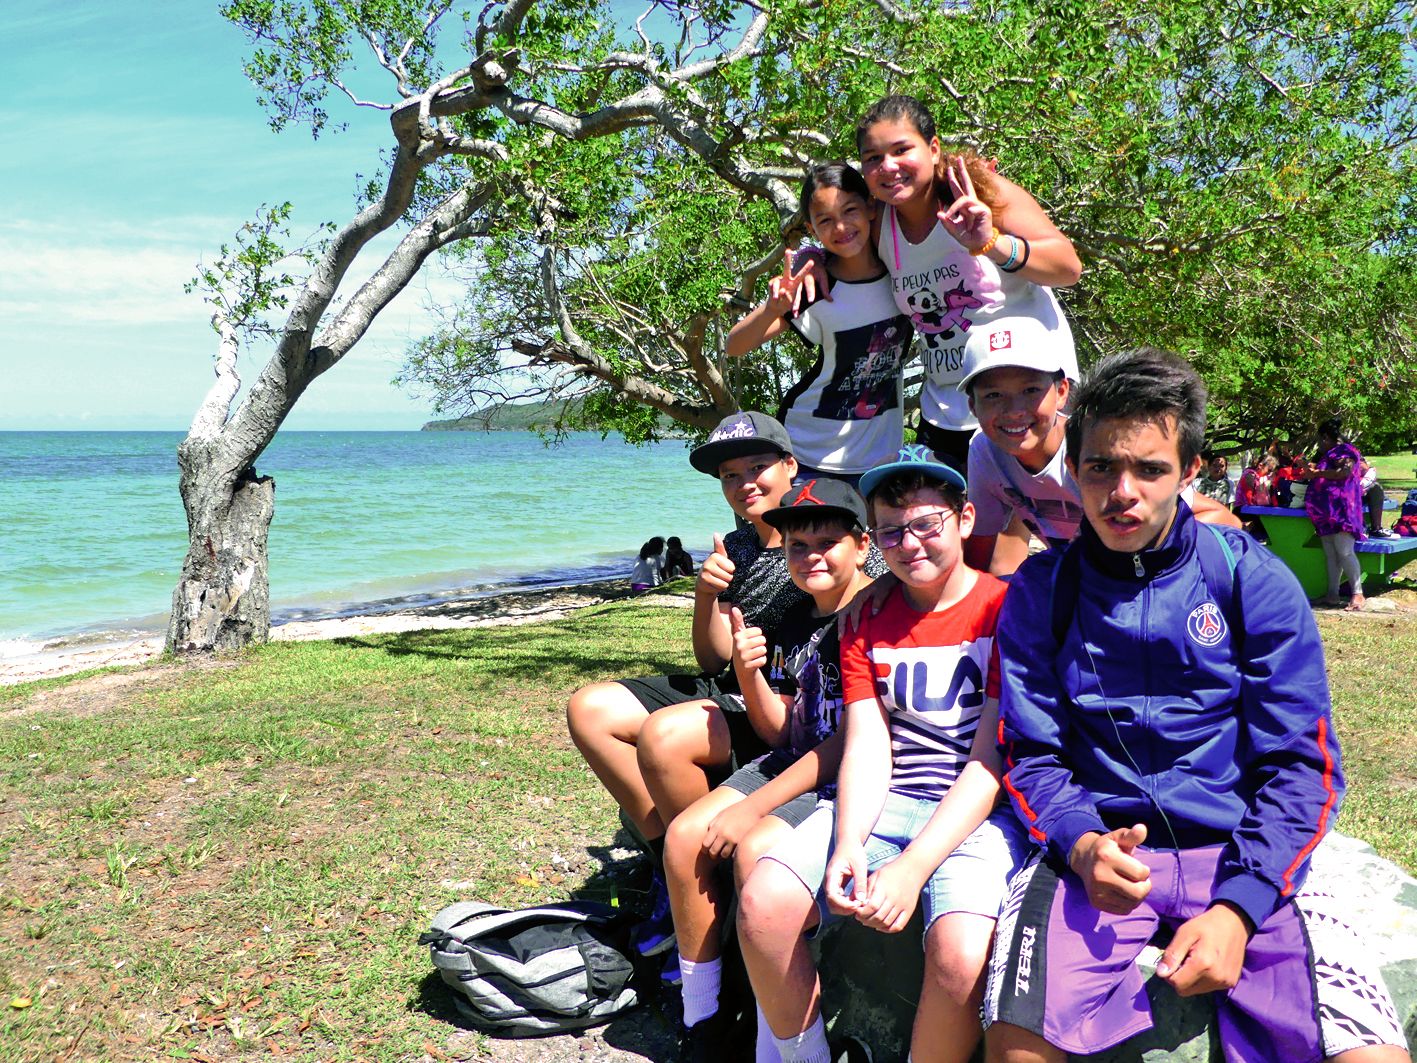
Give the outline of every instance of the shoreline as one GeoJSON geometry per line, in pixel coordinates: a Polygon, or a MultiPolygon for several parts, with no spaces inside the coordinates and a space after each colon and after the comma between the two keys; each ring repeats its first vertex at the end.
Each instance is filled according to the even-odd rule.
{"type": "MultiPolygon", "coordinates": [[[[290,619],[271,627],[271,641],[302,641],[430,629],[449,629],[507,625],[558,619],[580,608],[634,596],[626,577],[523,590],[509,589],[495,593],[389,609],[390,603],[367,602],[365,612],[313,619],[290,619]]],[[[143,664],[161,657],[165,635],[158,633],[139,637],[77,643],[54,640],[40,644],[35,651],[0,659],[0,687],[43,679],[60,677],[97,668],[143,664]]],[[[657,604],[672,607],[691,605],[692,597],[674,593],[651,593],[646,596],[657,604]]]]}

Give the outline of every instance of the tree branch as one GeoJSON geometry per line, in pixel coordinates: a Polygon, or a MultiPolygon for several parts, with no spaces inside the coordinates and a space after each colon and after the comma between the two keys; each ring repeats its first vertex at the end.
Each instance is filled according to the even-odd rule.
{"type": "Polygon", "coordinates": [[[570,365],[599,379],[627,397],[650,406],[684,423],[709,429],[721,419],[719,411],[710,407],[693,407],[662,387],[630,374],[621,373],[580,336],[566,308],[560,289],[553,249],[547,248],[542,252],[540,270],[543,293],[562,337],[560,345],[551,341],[539,343],[514,339],[512,347],[525,356],[547,358],[570,365]]]}

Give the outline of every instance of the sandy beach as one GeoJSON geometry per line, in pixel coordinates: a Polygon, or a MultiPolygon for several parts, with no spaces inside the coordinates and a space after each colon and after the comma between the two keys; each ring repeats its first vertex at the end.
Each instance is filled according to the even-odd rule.
{"type": "MultiPolygon", "coordinates": [[[[575,610],[632,595],[627,579],[594,581],[565,587],[501,593],[392,611],[381,611],[374,602],[369,614],[323,619],[289,621],[272,628],[271,637],[275,641],[328,639],[424,629],[470,628],[558,619],[575,610]]],[[[163,635],[157,634],[134,639],[94,642],[50,641],[31,651],[0,657],[0,685],[9,685],[104,667],[140,664],[159,658],[163,648],[163,635]]],[[[653,593],[646,599],[668,607],[692,606],[692,597],[667,591],[653,593]]]]}

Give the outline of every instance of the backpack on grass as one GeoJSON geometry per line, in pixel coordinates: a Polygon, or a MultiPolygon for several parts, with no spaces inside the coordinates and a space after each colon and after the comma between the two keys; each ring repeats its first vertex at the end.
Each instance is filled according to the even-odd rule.
{"type": "Polygon", "coordinates": [[[514,1038],[556,1034],[602,1024],[639,1004],[629,931],[635,917],[595,902],[575,901],[511,911],[471,900],[450,905],[435,916],[430,931],[420,936],[443,980],[454,990],[457,1009],[476,1028],[492,1035],[514,1038]]]}

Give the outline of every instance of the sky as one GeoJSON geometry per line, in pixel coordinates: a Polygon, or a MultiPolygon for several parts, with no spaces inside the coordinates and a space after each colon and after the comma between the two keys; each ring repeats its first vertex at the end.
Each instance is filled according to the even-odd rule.
{"type": "MultiPolygon", "coordinates": [[[[323,221],[345,222],[354,212],[355,175],[376,173],[379,149],[389,141],[387,113],[333,103],[330,114],[350,127],[314,140],[303,126],[273,133],[240,66],[249,48],[243,33],[217,15],[217,0],[92,0],[83,4],[30,5],[0,0],[0,39],[9,42],[0,72],[0,369],[0,430],[185,430],[211,381],[216,342],[202,297],[183,293],[183,284],[265,203],[294,203],[293,236],[305,238],[323,221]]],[[[287,429],[416,429],[432,416],[430,399],[409,394],[392,384],[406,347],[427,328],[428,284],[447,290],[451,281],[419,279],[400,295],[351,354],[312,385],[284,424],[287,429]]],[[[257,346],[242,355],[241,376],[249,383],[269,356],[269,347],[257,346]]]]}

